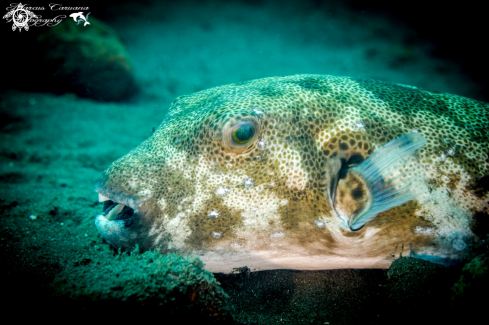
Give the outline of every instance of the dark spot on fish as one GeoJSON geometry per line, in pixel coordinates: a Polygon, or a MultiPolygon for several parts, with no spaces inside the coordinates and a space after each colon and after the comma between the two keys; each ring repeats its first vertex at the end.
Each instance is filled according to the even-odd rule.
{"type": "Polygon", "coordinates": [[[279,88],[275,86],[272,83],[272,85],[265,87],[259,87],[258,90],[259,94],[264,97],[273,98],[279,97],[283,96],[283,91],[279,88]]]}
{"type": "Polygon", "coordinates": [[[347,161],[347,167],[351,167],[359,164],[364,161],[364,157],[360,154],[359,153],[355,153],[351,155],[347,161]]]}
{"type": "Polygon", "coordinates": [[[348,144],[343,142],[340,142],[339,147],[341,150],[348,150],[349,148],[348,144]]]}
{"type": "Polygon", "coordinates": [[[330,88],[324,83],[323,83],[321,78],[319,77],[305,77],[300,80],[296,81],[292,81],[289,83],[294,84],[295,84],[301,87],[302,89],[310,91],[318,92],[322,94],[325,94],[330,93],[330,88]]]}
{"type": "Polygon", "coordinates": [[[353,198],[356,199],[362,198],[364,196],[364,192],[362,188],[360,187],[356,187],[358,188],[353,189],[351,192],[353,198]]]}

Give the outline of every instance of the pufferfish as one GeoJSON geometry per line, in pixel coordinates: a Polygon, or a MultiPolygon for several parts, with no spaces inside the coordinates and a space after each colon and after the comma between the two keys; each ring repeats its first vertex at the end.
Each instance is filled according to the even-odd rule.
{"type": "Polygon", "coordinates": [[[475,227],[480,220],[488,219],[489,191],[477,185],[489,175],[488,142],[489,104],[454,95],[431,92],[414,87],[364,79],[317,75],[296,75],[261,79],[217,87],[177,98],[172,104],[162,123],[148,139],[111,165],[96,183],[95,189],[105,210],[95,218],[95,225],[104,239],[116,248],[131,249],[137,245],[144,250],[158,250],[163,253],[198,254],[210,271],[228,273],[245,266],[252,270],[285,269],[388,268],[395,257],[404,254],[448,265],[463,257],[468,244],[477,237],[475,227]]]}

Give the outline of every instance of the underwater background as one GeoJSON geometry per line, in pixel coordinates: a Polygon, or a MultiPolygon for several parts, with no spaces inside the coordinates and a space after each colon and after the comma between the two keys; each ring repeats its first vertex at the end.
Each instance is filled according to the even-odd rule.
{"type": "MultiPolygon", "coordinates": [[[[460,266],[449,269],[423,261],[407,258],[397,260],[389,270],[268,271],[254,272],[244,269],[232,275],[213,274],[204,270],[196,257],[164,256],[151,252],[118,253],[102,240],[94,225],[94,217],[103,209],[93,189],[95,181],[110,164],[146,139],[160,124],[174,98],[212,87],[258,78],[299,74],[324,74],[383,80],[488,101],[487,29],[483,10],[472,1],[453,7],[427,8],[421,0],[401,4],[384,1],[244,1],[194,1],[82,2],[68,5],[88,6],[85,16],[90,25],[77,24],[69,17],[55,27],[39,26],[18,32],[3,18],[0,30],[3,43],[2,87],[0,95],[0,246],[3,305],[4,313],[18,305],[31,311],[16,318],[61,319],[59,313],[71,312],[78,319],[150,319],[158,317],[163,323],[175,314],[183,321],[249,324],[380,324],[413,320],[421,323],[475,319],[481,315],[486,298],[480,295],[487,287],[487,220],[478,225],[480,242],[473,243],[467,258],[460,266]]],[[[49,2],[37,1],[28,5],[48,7],[49,2]]],[[[57,13],[34,11],[44,17],[54,17],[57,13]]],[[[76,11],[61,12],[67,16],[76,11]]]]}

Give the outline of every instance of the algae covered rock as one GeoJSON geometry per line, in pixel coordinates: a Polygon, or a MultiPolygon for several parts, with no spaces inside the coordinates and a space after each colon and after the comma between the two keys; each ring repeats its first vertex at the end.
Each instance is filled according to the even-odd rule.
{"type": "Polygon", "coordinates": [[[467,311],[473,320],[484,319],[487,303],[487,293],[489,290],[489,234],[485,240],[479,241],[469,245],[471,258],[467,262],[462,268],[458,280],[452,285],[451,289],[452,293],[451,298],[452,305],[455,309],[467,311]]]}
{"type": "Polygon", "coordinates": [[[401,314],[404,322],[417,322],[423,324],[427,324],[431,322],[442,322],[442,319],[449,318],[448,314],[443,313],[449,305],[449,290],[450,284],[449,273],[446,268],[440,265],[416,258],[410,257],[401,257],[392,263],[387,273],[389,284],[388,295],[390,311],[393,317],[399,317],[401,309],[406,312],[401,314]]]}
{"type": "Polygon", "coordinates": [[[127,51],[115,31],[105,24],[90,16],[90,25],[85,26],[81,24],[77,25],[73,20],[68,19],[39,36],[37,40],[42,50],[40,66],[42,67],[42,77],[55,92],[73,92],[81,96],[98,100],[113,101],[123,100],[131,96],[136,91],[136,86],[132,72],[127,51]]]}
{"type": "Polygon", "coordinates": [[[203,269],[204,264],[195,256],[164,255],[150,251],[140,254],[135,250],[130,254],[120,253],[113,258],[96,261],[91,260],[83,261],[67,268],[57,276],[53,284],[54,295],[60,298],[65,304],[69,300],[76,304],[76,310],[80,310],[80,304],[85,304],[84,308],[88,313],[93,314],[110,306],[129,308],[132,316],[138,319],[145,318],[150,318],[158,314],[172,314],[182,320],[191,321],[198,320],[202,323],[233,323],[227,295],[219,285],[212,273],[203,269]]]}
{"type": "Polygon", "coordinates": [[[488,287],[489,261],[489,254],[482,254],[477,256],[464,265],[462,269],[463,272],[459,279],[452,287],[452,299],[471,299],[466,296],[473,296],[478,297],[482,294],[481,289],[483,286],[485,291],[488,287]]]}

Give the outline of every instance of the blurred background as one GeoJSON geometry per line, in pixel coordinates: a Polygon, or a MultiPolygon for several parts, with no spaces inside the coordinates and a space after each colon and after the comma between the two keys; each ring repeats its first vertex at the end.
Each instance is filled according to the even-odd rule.
{"type": "MultiPolygon", "coordinates": [[[[63,6],[90,6],[88,21],[93,25],[73,30],[33,27],[28,31],[12,32],[9,24],[3,19],[2,36],[5,46],[3,52],[4,71],[2,87],[32,91],[60,93],[75,92],[78,96],[111,101],[123,101],[130,98],[167,105],[175,97],[215,86],[263,77],[308,73],[370,78],[411,85],[442,92],[448,92],[482,100],[488,100],[487,30],[485,12],[480,3],[469,1],[457,5],[427,5],[425,1],[398,2],[381,0],[365,1],[352,0],[338,1],[305,0],[301,1],[237,0],[195,1],[113,1],[97,2],[80,0],[63,6]],[[90,53],[96,49],[107,54],[89,55],[66,44],[79,42],[83,37],[88,44],[90,53]],[[119,71],[108,63],[115,57],[128,66],[128,73],[119,71]],[[89,28],[98,29],[99,33],[90,33],[89,28]]],[[[41,5],[47,7],[48,2],[30,1],[29,6],[41,5]]],[[[51,18],[54,12],[35,12],[51,18]]]]}

